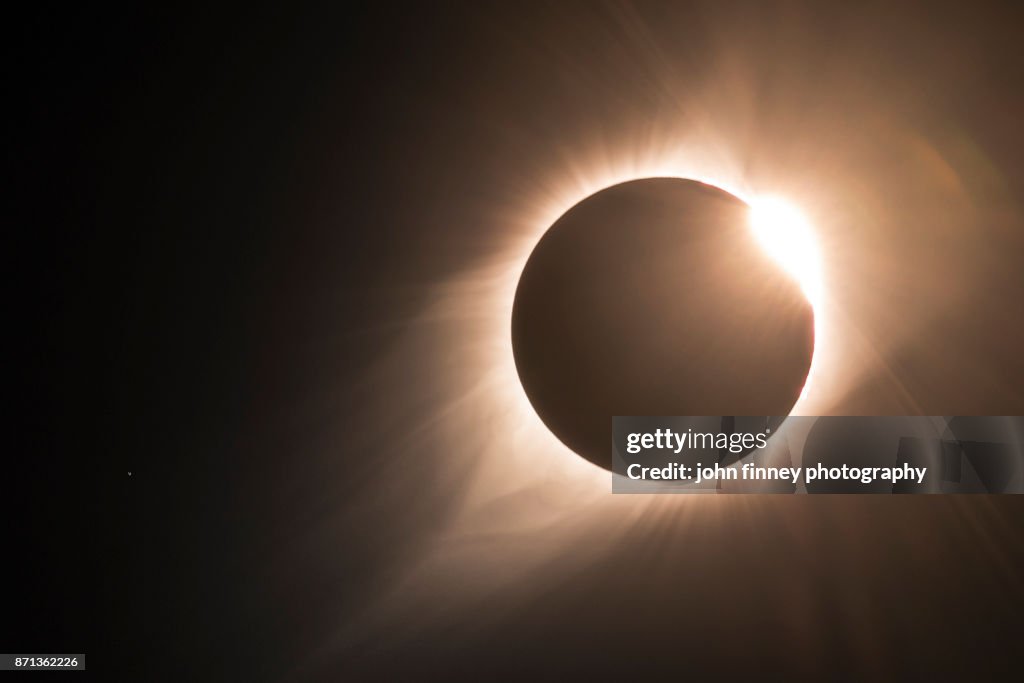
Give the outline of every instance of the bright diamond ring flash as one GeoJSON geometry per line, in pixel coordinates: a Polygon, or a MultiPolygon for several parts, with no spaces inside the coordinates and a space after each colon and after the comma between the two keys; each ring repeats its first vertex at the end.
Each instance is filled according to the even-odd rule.
{"type": "Polygon", "coordinates": [[[792,414],[801,414],[819,361],[819,350],[824,343],[823,304],[824,291],[821,256],[813,229],[804,215],[790,203],[775,197],[761,197],[750,202],[750,226],[760,244],[774,260],[796,279],[815,312],[815,349],[805,385],[792,414]]]}
{"type": "Polygon", "coordinates": [[[801,212],[786,201],[772,197],[756,199],[751,204],[750,223],[755,236],[771,257],[797,280],[811,304],[816,308],[821,301],[822,289],[821,256],[811,226],[801,212]]]}

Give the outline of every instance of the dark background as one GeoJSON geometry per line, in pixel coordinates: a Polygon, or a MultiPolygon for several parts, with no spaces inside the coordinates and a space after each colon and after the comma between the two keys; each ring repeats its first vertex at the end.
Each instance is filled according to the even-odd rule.
{"type": "MultiPolygon", "coordinates": [[[[882,206],[904,226],[909,204],[935,199],[872,126],[894,118],[931,133],[951,122],[999,181],[968,189],[971,210],[990,206],[998,221],[962,222],[979,240],[905,238],[885,221],[841,235],[840,246],[884,233],[896,252],[929,273],[873,270],[848,253],[857,284],[886,289],[886,315],[863,302],[849,311],[874,343],[901,327],[901,301],[932,296],[921,283],[959,282],[928,329],[941,346],[879,346],[860,383],[835,404],[839,413],[1023,414],[1020,304],[1024,144],[1018,16],[1003,6],[728,4],[546,4],[345,6],[323,8],[32,9],[5,20],[5,267],[10,410],[5,450],[2,648],[5,652],[86,652],[92,677],[102,680],[330,680],[693,674],[960,675],[971,678],[1005,671],[1020,644],[1024,505],[1015,498],[761,500],[754,506],[714,501],[715,514],[696,526],[665,502],[640,514],[637,528],[574,574],[542,568],[508,577],[516,591],[496,591],[466,604],[438,594],[402,605],[391,627],[366,628],[360,619],[457,508],[458,480],[430,476],[435,447],[399,448],[392,431],[432,412],[444,387],[408,394],[431,373],[381,386],[362,372],[399,340],[435,283],[489,255],[495,244],[483,206],[514,205],[507,188],[573,154],[587,136],[607,134],[679,102],[678,80],[708,85],[734,44],[757,89],[744,104],[782,141],[806,134],[840,166],[892,201],[882,206]],[[396,493],[381,472],[400,466],[422,475],[396,493]]],[[[438,350],[412,346],[407,368],[433,367],[438,350]]],[[[818,170],[794,155],[779,163],[786,178],[818,170]]],[[[768,173],[751,158],[750,174],[768,173]]]]}

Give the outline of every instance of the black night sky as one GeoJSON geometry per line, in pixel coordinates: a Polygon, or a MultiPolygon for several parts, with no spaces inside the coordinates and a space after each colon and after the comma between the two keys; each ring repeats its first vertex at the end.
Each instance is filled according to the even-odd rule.
{"type": "Polygon", "coordinates": [[[693,166],[800,199],[820,225],[835,302],[835,378],[825,372],[822,414],[1024,415],[1024,93],[1024,57],[1013,3],[939,7],[932,3],[507,3],[248,7],[23,8],[4,22],[6,146],[5,234],[10,437],[5,448],[2,653],[84,652],[96,680],[485,680],[717,676],[992,677],[1016,660],[1024,595],[1024,503],[1016,497],[612,497],[609,483],[559,485],[564,458],[510,417],[522,388],[507,379],[502,317],[528,241],[570,204],[613,180],[661,174],[675,149],[693,166]]]}

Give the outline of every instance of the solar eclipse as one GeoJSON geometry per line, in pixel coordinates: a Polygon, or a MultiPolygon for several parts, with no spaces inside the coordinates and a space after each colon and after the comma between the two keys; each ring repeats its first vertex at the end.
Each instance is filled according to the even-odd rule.
{"type": "Polygon", "coordinates": [[[814,350],[814,299],[820,291],[804,226],[787,206],[774,201],[757,210],[722,188],[683,178],[649,178],[617,184],[587,197],[563,214],[543,236],[529,257],[516,290],[512,316],[512,343],[517,371],[528,398],[542,421],[565,445],[589,461],[607,469],[610,465],[608,438],[612,415],[786,415],[794,407],[808,378],[814,350]]]}

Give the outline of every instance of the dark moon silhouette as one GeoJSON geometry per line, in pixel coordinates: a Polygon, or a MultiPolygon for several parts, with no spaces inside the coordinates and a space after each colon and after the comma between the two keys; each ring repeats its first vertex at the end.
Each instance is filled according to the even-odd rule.
{"type": "Polygon", "coordinates": [[[611,468],[611,418],[615,415],[787,415],[797,400],[807,376],[813,351],[813,311],[795,280],[770,258],[749,229],[747,204],[724,190],[696,181],[672,178],[651,178],[614,185],[583,200],[559,218],[538,243],[527,262],[516,291],[512,319],[512,341],[517,370],[529,400],[547,427],[572,450],[601,467],[611,468]]]}

